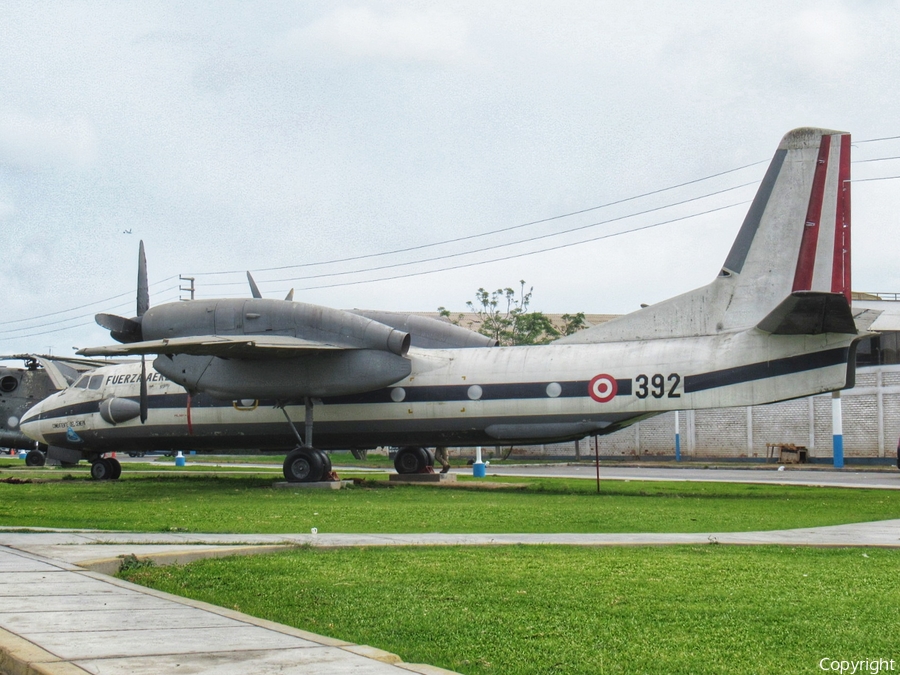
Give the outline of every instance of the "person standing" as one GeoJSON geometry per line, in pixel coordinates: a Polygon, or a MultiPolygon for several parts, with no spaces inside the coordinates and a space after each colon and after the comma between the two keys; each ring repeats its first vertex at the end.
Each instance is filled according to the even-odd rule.
{"type": "Polygon", "coordinates": [[[446,447],[442,446],[439,446],[435,448],[434,456],[436,461],[440,463],[442,466],[440,473],[447,473],[450,468],[450,464],[448,460],[448,452],[446,447]]]}

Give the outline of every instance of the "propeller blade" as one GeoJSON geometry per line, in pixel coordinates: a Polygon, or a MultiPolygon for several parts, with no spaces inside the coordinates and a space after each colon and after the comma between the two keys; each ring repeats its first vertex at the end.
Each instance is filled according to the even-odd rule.
{"type": "Polygon", "coordinates": [[[139,246],[138,276],[137,283],[137,299],[136,316],[139,318],[143,316],[149,308],[149,288],[147,270],[147,263],[145,253],[144,244],[141,239],[139,246]]]}
{"type": "Polygon", "coordinates": [[[140,418],[142,425],[146,422],[148,414],[148,396],[145,358],[143,354],[141,357],[141,369],[140,392],[140,418]]]}
{"type": "Polygon", "coordinates": [[[293,301],[294,291],[293,287],[288,293],[285,298],[285,301],[293,301]]]}
{"type": "Polygon", "coordinates": [[[261,293],[250,272],[247,270],[247,276],[250,286],[252,297],[257,298],[262,298],[261,293]]]}
{"type": "Polygon", "coordinates": [[[136,342],[142,340],[142,329],[140,321],[106,313],[100,313],[95,315],[95,320],[97,324],[110,331],[112,337],[120,342],[127,343],[136,342]]]}

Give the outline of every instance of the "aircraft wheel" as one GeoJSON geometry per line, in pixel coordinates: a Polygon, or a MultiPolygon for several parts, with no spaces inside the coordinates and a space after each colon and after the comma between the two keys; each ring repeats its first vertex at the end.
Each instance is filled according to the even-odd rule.
{"type": "Polygon", "coordinates": [[[44,466],[46,459],[44,453],[38,450],[30,450],[26,456],[25,460],[26,466],[33,467],[37,467],[44,466]]]}
{"type": "Polygon", "coordinates": [[[326,452],[322,450],[315,450],[320,456],[322,460],[323,470],[323,478],[332,472],[332,463],[330,455],[326,452]]]}
{"type": "Polygon", "coordinates": [[[283,466],[283,471],[285,478],[288,482],[317,482],[322,479],[324,467],[322,458],[319,451],[313,448],[301,447],[290,452],[285,459],[283,466]]]}
{"type": "Polygon", "coordinates": [[[426,462],[426,466],[433,467],[435,463],[435,459],[434,454],[432,450],[428,448],[422,448],[427,456],[426,462]]]}
{"type": "Polygon", "coordinates": [[[121,465],[117,459],[113,458],[106,458],[104,461],[108,463],[111,469],[110,479],[115,480],[120,478],[122,471],[121,465]]]}
{"type": "Polygon", "coordinates": [[[94,480],[107,480],[112,479],[113,467],[109,461],[103,458],[99,458],[91,463],[91,475],[94,480]]]}
{"type": "Polygon", "coordinates": [[[408,446],[400,449],[395,458],[394,463],[396,471],[400,474],[405,474],[422,473],[427,466],[428,454],[424,448],[408,446]]]}

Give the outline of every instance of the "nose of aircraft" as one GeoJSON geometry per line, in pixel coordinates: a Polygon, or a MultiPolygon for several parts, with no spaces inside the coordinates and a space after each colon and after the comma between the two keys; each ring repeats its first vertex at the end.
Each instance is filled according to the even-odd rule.
{"type": "Polygon", "coordinates": [[[25,412],[20,421],[19,427],[23,434],[34,440],[44,444],[45,441],[41,432],[40,415],[43,409],[44,402],[42,401],[29,409],[25,412]]]}

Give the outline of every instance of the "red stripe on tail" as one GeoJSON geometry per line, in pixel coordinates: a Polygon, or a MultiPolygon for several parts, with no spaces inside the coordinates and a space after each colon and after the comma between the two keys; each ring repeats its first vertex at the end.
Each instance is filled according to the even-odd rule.
{"type": "Polygon", "coordinates": [[[850,148],[851,138],[849,134],[841,135],[841,141],[837,199],[831,292],[844,294],[848,301],[851,301],[850,216],[850,148]]]}
{"type": "Polygon", "coordinates": [[[830,147],[830,136],[824,135],[821,140],[817,163],[799,253],[792,292],[811,290],[815,261],[819,229],[828,164],[828,158],[830,147]]]}

